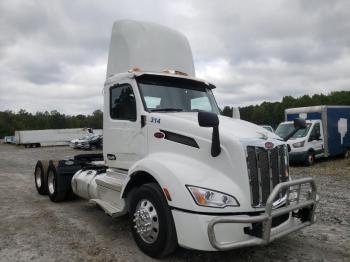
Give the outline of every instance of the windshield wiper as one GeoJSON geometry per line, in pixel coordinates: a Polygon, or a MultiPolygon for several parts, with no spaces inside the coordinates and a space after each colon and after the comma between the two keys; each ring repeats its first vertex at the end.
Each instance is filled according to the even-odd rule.
{"type": "Polygon", "coordinates": [[[160,112],[162,111],[167,112],[171,112],[171,111],[175,112],[179,112],[183,111],[183,109],[175,108],[161,108],[157,109],[152,109],[149,111],[154,112],[160,112]]]}

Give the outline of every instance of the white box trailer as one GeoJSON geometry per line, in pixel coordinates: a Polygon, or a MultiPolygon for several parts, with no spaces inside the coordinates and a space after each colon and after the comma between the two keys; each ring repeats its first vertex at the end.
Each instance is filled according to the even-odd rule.
{"type": "Polygon", "coordinates": [[[89,133],[88,128],[75,128],[73,129],[57,129],[35,130],[31,130],[15,131],[15,140],[17,145],[23,145],[26,147],[53,146],[69,145],[70,141],[74,139],[80,138],[85,135],[89,133]]]}

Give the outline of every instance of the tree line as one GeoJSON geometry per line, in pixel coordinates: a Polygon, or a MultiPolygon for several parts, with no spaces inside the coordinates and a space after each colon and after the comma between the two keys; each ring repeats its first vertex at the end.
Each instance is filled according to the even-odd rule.
{"type": "MultiPolygon", "coordinates": [[[[274,128],[276,128],[280,122],[284,121],[284,113],[285,109],[289,108],[302,107],[322,105],[350,105],[350,91],[334,91],[327,95],[321,94],[316,94],[311,96],[307,95],[295,98],[291,96],[284,96],[281,102],[264,102],[259,105],[252,105],[244,107],[239,108],[241,119],[261,125],[270,125],[274,128]]],[[[225,106],[222,111],[222,114],[228,116],[232,116],[232,107],[228,106],[225,106]]]]}
{"type": "Polygon", "coordinates": [[[89,127],[95,129],[102,129],[103,119],[103,112],[100,110],[96,110],[90,115],[85,115],[79,114],[74,116],[62,114],[55,110],[48,112],[49,111],[41,112],[37,112],[34,114],[30,113],[23,109],[22,109],[17,112],[18,113],[7,110],[7,111],[0,112],[0,139],[4,136],[14,135],[15,130],[28,130],[51,129],[79,128],[89,127]]]}
{"type": "MultiPolygon", "coordinates": [[[[29,130],[48,129],[79,128],[90,127],[94,129],[102,129],[103,123],[103,112],[100,110],[96,110],[90,115],[84,115],[80,114],[74,116],[62,114],[55,110],[50,112],[46,111],[33,114],[22,109],[17,112],[7,111],[0,112],[0,137],[14,134],[15,130],[29,130]]],[[[291,96],[284,96],[281,102],[264,102],[259,105],[252,105],[239,108],[241,119],[249,121],[258,124],[272,125],[275,129],[280,122],[284,121],[284,109],[289,108],[322,105],[350,105],[350,91],[335,91],[327,95],[317,94],[311,96],[307,95],[295,98],[291,96]]],[[[222,115],[232,116],[232,107],[226,105],[222,111],[222,115]]]]}

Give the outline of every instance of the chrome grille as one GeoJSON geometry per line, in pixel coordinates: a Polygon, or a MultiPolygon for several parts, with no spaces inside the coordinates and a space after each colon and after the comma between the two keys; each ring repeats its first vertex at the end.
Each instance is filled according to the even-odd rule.
{"type": "MultiPolygon", "coordinates": [[[[251,192],[251,203],[253,207],[265,206],[267,200],[270,194],[273,189],[278,183],[288,181],[289,172],[288,167],[288,154],[286,149],[284,145],[276,147],[272,149],[266,149],[262,147],[251,146],[247,146],[247,163],[251,192]]],[[[283,191],[276,200],[284,195],[283,191]]]]}

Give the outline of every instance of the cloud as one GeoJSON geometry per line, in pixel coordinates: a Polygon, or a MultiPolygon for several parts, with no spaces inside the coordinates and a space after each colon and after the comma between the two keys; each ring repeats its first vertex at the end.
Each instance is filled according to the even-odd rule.
{"type": "Polygon", "coordinates": [[[31,112],[56,109],[67,114],[89,113],[98,108],[102,109],[102,90],[105,74],[110,34],[113,21],[120,19],[132,19],[156,22],[177,29],[187,36],[192,47],[197,75],[215,84],[217,88],[214,92],[220,105],[246,105],[259,103],[263,101],[277,101],[286,95],[298,96],[303,94],[326,93],[335,90],[350,90],[350,25],[348,17],[350,2],[345,0],[290,1],[286,0],[261,1],[257,0],[220,2],[214,1],[165,1],[157,0],[142,2],[134,0],[130,1],[44,1],[5,0],[0,3],[0,110],[17,110],[23,107],[31,112]]]}

